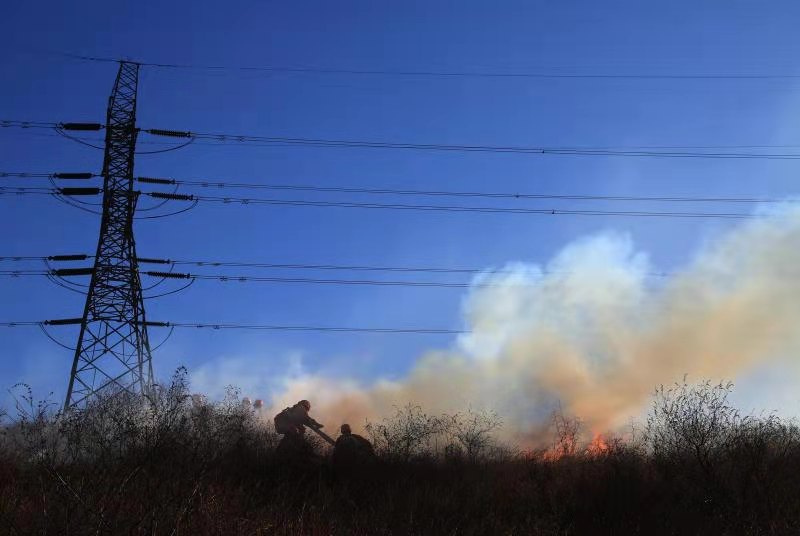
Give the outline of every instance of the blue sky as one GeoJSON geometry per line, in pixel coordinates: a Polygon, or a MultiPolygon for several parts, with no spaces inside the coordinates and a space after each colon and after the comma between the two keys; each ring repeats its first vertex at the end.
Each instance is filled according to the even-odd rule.
{"type": "MultiPolygon", "coordinates": [[[[0,86],[0,119],[47,121],[102,121],[116,65],[74,61],[52,53],[64,52],[153,62],[375,70],[670,74],[799,74],[796,23],[800,8],[795,2],[673,2],[660,4],[637,2],[339,2],[131,2],[90,2],[11,3],[3,8],[0,62],[5,83],[0,86]]],[[[798,80],[551,80],[508,78],[443,78],[287,73],[182,71],[142,68],[137,120],[142,127],[282,136],[491,145],[749,145],[797,143],[798,80]]],[[[726,221],[485,214],[426,213],[312,208],[202,205],[187,214],[137,223],[137,245],[140,256],[202,260],[489,267],[512,261],[543,263],[570,241],[605,229],[629,234],[658,270],[671,271],[689,259],[697,247],[732,224],[726,221]]],[[[795,196],[794,162],[444,153],[391,150],[196,145],[177,152],[137,157],[137,175],[339,186],[590,194],[717,196],[795,196]]],[[[263,396],[288,369],[320,370],[362,379],[402,376],[423,349],[452,345],[448,337],[313,333],[178,331],[153,359],[158,376],[165,377],[180,363],[202,373],[203,385],[215,392],[230,378],[263,396]]],[[[461,328],[462,290],[200,282],[184,294],[148,302],[148,315],[152,320],[461,328]]],[[[94,252],[99,219],[46,198],[0,198],[0,256],[94,252]]],[[[40,396],[65,393],[72,355],[49,342],[35,329],[0,330],[0,385],[28,382],[40,396]]],[[[99,171],[103,153],[40,132],[0,129],[0,171],[99,171]]],[[[84,299],[38,278],[0,280],[0,320],[32,320],[80,316],[84,299]]],[[[611,204],[542,201],[524,206],[609,209],[611,204]]],[[[72,345],[77,333],[60,327],[54,334],[72,345]]],[[[349,193],[332,199],[367,200],[349,193]]],[[[154,329],[150,336],[156,344],[164,334],[154,329]]],[[[643,205],[612,205],[626,211],[643,205]]]]}

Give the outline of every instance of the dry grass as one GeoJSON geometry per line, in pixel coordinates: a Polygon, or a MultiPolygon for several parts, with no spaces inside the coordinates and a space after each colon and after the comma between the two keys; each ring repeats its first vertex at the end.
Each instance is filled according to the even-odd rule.
{"type": "Polygon", "coordinates": [[[772,416],[742,417],[727,402],[730,385],[681,385],[657,391],[648,423],[636,441],[610,441],[607,449],[590,451],[575,445],[576,423],[559,416],[555,445],[569,445],[557,456],[513,451],[495,443],[490,435],[501,423],[491,414],[431,416],[414,407],[400,408],[396,416],[368,427],[380,457],[370,469],[343,474],[331,466],[318,446],[319,457],[306,460],[282,460],[274,454],[278,437],[241,406],[235,392],[218,404],[193,406],[182,371],[152,400],[110,395],[84,412],[60,416],[45,403],[38,404],[23,390],[14,420],[6,418],[0,448],[0,533],[11,534],[553,534],[800,534],[800,501],[795,477],[800,469],[800,431],[772,416]]]}

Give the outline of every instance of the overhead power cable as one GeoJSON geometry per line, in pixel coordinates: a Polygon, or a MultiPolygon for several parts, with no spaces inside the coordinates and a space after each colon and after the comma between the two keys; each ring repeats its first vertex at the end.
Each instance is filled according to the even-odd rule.
{"type": "MultiPolygon", "coordinates": [[[[780,149],[800,149],[800,144],[703,144],[701,145],[617,145],[595,146],[584,145],[568,147],[563,147],[583,150],[612,151],[643,150],[661,151],[666,150],[736,150],[749,149],[753,150],[780,149]]],[[[175,149],[175,143],[146,139],[138,139],[136,145],[157,145],[175,149]]],[[[60,135],[43,132],[20,132],[26,136],[45,137],[61,137],[60,135]]],[[[103,144],[105,139],[96,137],[85,137],[73,136],[80,140],[95,144],[103,144]]],[[[205,146],[221,146],[225,143],[201,142],[195,141],[192,145],[205,146]]],[[[268,146],[279,145],[277,142],[272,144],[263,144],[268,146]]],[[[137,154],[149,154],[151,151],[143,153],[137,152],[137,154]]]]}
{"type": "MultiPolygon", "coordinates": [[[[474,191],[432,190],[326,186],[314,185],[299,185],[241,182],[227,182],[216,179],[179,179],[152,177],[135,177],[136,181],[145,184],[157,184],[199,187],[209,189],[243,189],[332,193],[351,193],[375,195],[420,196],[447,197],[468,197],[502,199],[529,199],[596,201],[678,202],[724,203],[797,203],[798,199],[787,199],[763,197],[675,196],[634,196],[612,195],[566,194],[496,192],[474,191]]],[[[75,179],[87,179],[101,176],[90,173],[30,173],[0,172],[0,177],[25,177],[75,179]]]]}
{"type": "Polygon", "coordinates": [[[300,325],[263,325],[229,324],[191,323],[175,323],[169,322],[166,327],[210,329],[221,330],[257,330],[280,331],[306,331],[329,332],[357,332],[403,334],[432,334],[455,335],[470,333],[469,331],[452,329],[428,328],[371,327],[314,326],[300,325]]]}
{"type": "MultiPolygon", "coordinates": [[[[224,282],[243,282],[285,283],[334,285],[355,286],[392,286],[415,287],[464,288],[474,286],[468,283],[450,282],[422,281],[376,280],[366,279],[329,279],[298,277],[275,277],[192,274],[171,274],[170,277],[180,279],[209,280],[224,282]]],[[[160,272],[148,272],[141,273],[153,277],[159,277],[164,275],[160,272]]],[[[505,284],[478,284],[475,286],[505,286],[505,284]]],[[[519,283],[523,286],[530,286],[530,283],[519,283]]]]}
{"type": "Polygon", "coordinates": [[[12,187],[0,186],[0,196],[7,195],[15,195],[19,196],[34,195],[46,195],[50,196],[55,195],[59,195],[57,191],[51,188],[39,187],[12,187]]]}
{"type": "Polygon", "coordinates": [[[404,189],[324,186],[314,185],[297,185],[239,182],[227,182],[215,180],[138,177],[134,180],[144,183],[163,184],[172,184],[180,186],[196,186],[213,189],[260,189],[282,191],[305,191],[329,193],[360,193],[376,195],[426,196],[445,197],[471,197],[505,199],[548,199],[604,201],[689,202],[722,203],[765,203],[798,202],[792,199],[748,197],[647,196],[627,196],[567,194],[523,193],[472,191],[455,191],[404,189]]]}
{"type": "Polygon", "coordinates": [[[10,261],[14,262],[25,261],[52,261],[57,262],[78,261],[82,261],[95,258],[93,256],[82,254],[70,254],[68,255],[35,256],[0,256],[0,262],[6,262],[10,261]]]}
{"type": "MultiPolygon", "coordinates": [[[[31,187],[0,187],[0,196],[48,195],[72,207],[94,214],[99,215],[98,211],[77,204],[92,205],[72,198],[80,196],[95,196],[103,193],[103,189],[99,188],[53,188],[31,187]]],[[[188,201],[192,203],[182,209],[168,213],[146,216],[134,216],[134,219],[157,219],[177,215],[189,211],[197,206],[200,200],[193,196],[168,192],[137,192],[133,195],[143,195],[162,200],[188,201]]],[[[160,207],[163,203],[141,210],[148,211],[160,207]]]]}
{"type": "MultiPolygon", "coordinates": [[[[58,128],[54,128],[55,134],[39,132],[31,133],[26,133],[30,136],[43,137],[56,137],[65,138],[85,146],[98,150],[105,150],[104,146],[105,140],[102,138],[71,135],[67,134],[58,128]]],[[[195,139],[193,138],[179,145],[172,143],[148,140],[138,140],[136,145],[152,145],[165,146],[165,149],[160,149],[145,151],[136,150],[135,155],[144,155],[159,154],[177,150],[186,147],[195,143],[195,139]]],[[[201,143],[197,145],[220,145],[218,144],[201,143]]]]}
{"type": "Polygon", "coordinates": [[[800,153],[771,153],[704,151],[668,150],[606,149],[602,148],[557,146],[501,146],[495,145],[424,143],[410,142],[388,142],[382,141],[262,136],[219,133],[205,133],[191,132],[192,136],[198,139],[212,140],[218,143],[231,143],[339,148],[399,149],[410,150],[479,153],[504,153],[544,155],[648,157],[671,158],[791,160],[800,159],[800,153]]]}
{"type": "MultiPolygon", "coordinates": [[[[195,280],[248,283],[252,282],[286,284],[315,284],[341,286],[374,286],[397,287],[452,288],[513,287],[517,286],[524,287],[537,286],[539,282],[519,282],[509,281],[476,283],[406,280],[350,279],[332,278],[246,276],[240,275],[181,273],[155,271],[140,271],[141,275],[160,279],[162,283],[166,279],[195,280]]],[[[92,268],[78,268],[76,269],[25,270],[0,270],[0,276],[22,277],[27,276],[38,276],[57,277],[60,281],[67,277],[88,276],[92,274],[92,268]]],[[[174,291],[157,296],[169,295],[174,291]]],[[[568,275],[569,271],[562,274],[568,275]]],[[[181,290],[190,286],[186,285],[181,290]]]]}
{"type": "Polygon", "coordinates": [[[210,202],[227,204],[236,203],[243,205],[259,205],[296,206],[326,208],[348,208],[382,210],[464,213],[522,214],[533,215],[567,215],[600,216],[653,217],[687,218],[751,219],[760,216],[742,213],[692,212],[656,211],[587,210],[575,209],[504,207],[406,204],[386,203],[346,202],[281,199],[246,198],[207,196],[191,196],[195,200],[201,202],[210,202]]]}
{"type": "MultiPolygon", "coordinates": [[[[645,217],[736,219],[750,219],[764,217],[756,214],[705,212],[645,211],[563,209],[551,208],[493,207],[403,204],[318,201],[304,200],[249,198],[183,195],[158,192],[138,192],[143,195],[159,199],[169,199],[189,201],[193,203],[187,210],[200,202],[210,202],[227,204],[254,205],[295,206],[330,208],[349,208],[387,210],[462,213],[487,213],[502,214],[606,216],[645,217]]],[[[48,195],[90,195],[101,193],[99,188],[62,188],[57,190],[42,188],[10,188],[0,187],[0,194],[21,195],[31,194],[48,195]]]]}
{"type": "MultiPolygon", "coordinates": [[[[336,271],[371,272],[429,273],[440,274],[477,274],[481,273],[496,274],[503,274],[518,273],[514,270],[496,269],[489,267],[482,268],[454,267],[415,266],[391,266],[356,264],[308,263],[280,263],[196,260],[176,260],[139,257],[136,261],[141,265],[151,264],[175,266],[186,265],[201,267],[230,267],[281,270],[313,270],[336,271]]],[[[0,262],[36,261],[85,260],[95,258],[87,255],[50,256],[52,257],[36,256],[0,256],[0,262]],[[68,257],[66,260],[60,257],[68,257]]],[[[664,272],[648,272],[646,276],[657,277],[666,277],[671,274],[664,272]]],[[[542,274],[570,273],[557,271],[542,270],[542,274]]]]}
{"type": "MultiPolygon", "coordinates": [[[[226,261],[170,260],[158,260],[161,264],[222,267],[257,268],[261,269],[320,270],[330,271],[379,272],[422,273],[473,274],[485,273],[496,274],[504,274],[517,273],[513,270],[486,268],[471,268],[463,267],[459,268],[447,267],[419,266],[391,266],[352,264],[291,263],[236,262],[226,261]]],[[[647,275],[662,277],[669,275],[663,272],[651,272],[647,275]]],[[[543,270],[543,274],[552,274],[558,272],[543,270]]],[[[140,263],[146,262],[139,259],[140,263]]]]}
{"type": "Polygon", "coordinates": [[[0,276],[9,276],[13,277],[26,276],[45,276],[50,275],[50,271],[46,270],[0,270],[0,276]]]}
{"type": "Polygon", "coordinates": [[[39,323],[39,327],[42,332],[46,337],[59,346],[74,353],[76,349],[63,343],[50,334],[46,327],[45,323],[39,323]]]}
{"type": "Polygon", "coordinates": [[[105,149],[104,145],[100,142],[95,143],[89,142],[85,140],[80,137],[68,134],[64,130],[60,128],[54,128],[55,132],[60,136],[64,138],[88,147],[99,150],[103,151],[105,149]]]}
{"type": "MultiPolygon", "coordinates": [[[[271,325],[224,323],[192,323],[158,322],[149,321],[144,323],[149,327],[186,328],[224,330],[294,331],[339,332],[349,333],[354,332],[400,334],[429,334],[456,335],[469,333],[469,331],[454,329],[403,327],[359,327],[337,326],[299,325],[271,325]]],[[[49,325],[67,325],[80,324],[81,319],[76,319],[33,321],[0,322],[0,327],[19,327],[49,325]]]]}
{"type": "Polygon", "coordinates": [[[54,174],[46,173],[37,173],[15,172],[0,172],[0,178],[50,178],[54,174]]]}
{"type": "MultiPolygon", "coordinates": [[[[701,74],[679,73],[656,74],[652,73],[607,73],[570,72],[566,73],[552,72],[510,72],[451,70],[407,70],[361,69],[310,67],[258,66],[238,66],[180,63],[143,62],[137,62],[140,66],[166,69],[212,71],[231,71],[281,73],[304,73],[326,75],[349,75],[372,76],[457,78],[577,79],[648,80],[789,80],[800,78],[800,74],[782,73],[705,73],[701,74]]],[[[57,52],[57,55],[77,60],[90,62],[119,63],[119,59],[110,57],[90,56],[57,52]]]]}
{"type": "Polygon", "coordinates": [[[25,121],[5,119],[0,119],[0,128],[7,128],[38,129],[52,129],[58,127],[59,123],[53,122],[25,121]]]}
{"type": "MultiPolygon", "coordinates": [[[[298,146],[340,148],[396,149],[430,151],[460,152],[505,153],[537,155],[598,156],[678,158],[794,160],[800,159],[800,153],[767,153],[735,151],[733,149],[741,146],[716,146],[717,150],[686,150],[696,148],[691,146],[657,149],[611,148],[580,146],[510,146],[467,144],[453,144],[406,142],[390,142],[371,140],[357,140],[289,137],[197,132],[157,129],[138,129],[142,132],[158,136],[167,136],[189,139],[186,143],[172,147],[168,150],[178,149],[186,146],[198,139],[211,141],[217,144],[235,143],[258,146],[298,146]]],[[[43,126],[38,128],[52,128],[62,135],[88,146],[99,149],[103,147],[63,132],[65,124],[52,123],[52,127],[43,126]]],[[[9,122],[5,126],[20,126],[9,122]]],[[[775,148],[789,146],[771,146],[775,148]]],[[[154,153],[165,151],[150,151],[154,153]]]]}
{"type": "Polygon", "coordinates": [[[14,262],[27,261],[43,261],[49,258],[45,256],[0,256],[0,262],[6,262],[10,261],[14,262]]]}

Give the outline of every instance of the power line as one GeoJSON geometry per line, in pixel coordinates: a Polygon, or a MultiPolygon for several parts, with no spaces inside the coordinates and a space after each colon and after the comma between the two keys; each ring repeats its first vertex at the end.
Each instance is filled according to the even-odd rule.
{"type": "MultiPolygon", "coordinates": [[[[686,196],[628,196],[568,194],[522,193],[503,192],[399,189],[384,188],[345,187],[310,185],[297,185],[239,182],[226,182],[215,179],[183,179],[136,177],[135,180],[142,183],[157,184],[169,184],[179,186],[195,186],[214,189],[244,189],[333,193],[360,193],[374,195],[424,196],[445,197],[470,197],[504,199],[536,199],[559,200],[604,201],[672,202],[737,203],[797,203],[796,199],[745,197],[708,197],[686,196]]],[[[38,178],[64,178],[62,174],[56,173],[50,174],[36,173],[0,172],[0,178],[9,177],[38,178]]],[[[82,173],[80,178],[100,177],[96,174],[82,173]]]]}
{"type": "Polygon", "coordinates": [[[497,153],[547,155],[643,157],[676,158],[793,160],[800,159],[800,153],[757,153],[735,152],[703,152],[664,150],[644,150],[626,149],[622,150],[578,147],[516,146],[479,145],[403,142],[391,142],[364,140],[277,137],[220,133],[193,133],[192,136],[198,139],[214,140],[219,143],[235,143],[261,145],[301,146],[336,148],[402,149],[409,150],[479,153],[497,153]]]}
{"type": "MultiPolygon", "coordinates": [[[[512,274],[517,272],[513,270],[485,268],[417,266],[390,266],[355,264],[288,263],[239,262],[183,260],[166,260],[162,264],[224,267],[236,267],[247,268],[305,270],[384,272],[467,274],[512,274]]],[[[666,277],[671,274],[664,272],[648,272],[647,276],[658,277],[666,277]]],[[[567,274],[571,272],[542,270],[541,273],[546,275],[559,274],[567,274]]]]}
{"type": "MultiPolygon", "coordinates": [[[[144,323],[149,327],[187,328],[202,329],[227,330],[289,331],[343,332],[348,333],[354,332],[398,334],[426,334],[457,335],[471,333],[466,330],[431,328],[374,327],[325,326],[309,325],[268,325],[225,323],[190,323],[156,322],[149,321],[144,323]]],[[[50,325],[67,325],[80,323],[80,319],[68,319],[64,320],[28,321],[6,322],[0,322],[0,327],[20,327],[50,325]]]]}
{"type": "MultiPolygon", "coordinates": [[[[301,263],[277,263],[255,262],[225,261],[157,259],[137,258],[138,264],[155,264],[175,266],[186,265],[201,267],[229,267],[283,270],[313,270],[336,271],[371,272],[427,273],[442,274],[511,274],[517,271],[505,269],[457,267],[368,265],[364,264],[301,263]]],[[[0,256],[0,262],[63,260],[58,258],[43,256],[0,256]]],[[[665,272],[649,272],[645,275],[652,277],[667,277],[672,274],[665,272]]],[[[541,273],[547,275],[572,273],[559,271],[542,270],[541,273]]],[[[76,255],[74,259],[66,260],[84,260],[94,258],[87,255],[76,255]]]]}
{"type": "Polygon", "coordinates": [[[351,327],[329,326],[275,325],[218,324],[196,323],[168,323],[168,327],[185,328],[214,329],[221,330],[225,329],[254,330],[287,331],[308,331],[331,332],[357,332],[403,334],[432,334],[455,335],[470,333],[466,330],[431,328],[409,328],[387,327],[351,327]]]}
{"type": "MultiPolygon", "coordinates": [[[[192,274],[185,274],[187,279],[208,280],[223,282],[253,282],[276,283],[288,283],[357,286],[386,286],[452,288],[468,288],[472,286],[468,283],[424,281],[371,280],[365,279],[328,279],[295,277],[291,278],[281,277],[239,276],[192,274]]],[[[150,276],[157,276],[157,274],[142,272],[150,276]]],[[[522,284],[528,287],[529,284],[522,284]]]]}
{"type": "Polygon", "coordinates": [[[750,219],[760,217],[754,214],[736,213],[680,212],[596,210],[522,208],[518,207],[489,207],[407,204],[320,201],[229,197],[205,196],[191,196],[195,200],[201,202],[210,202],[227,204],[236,203],[243,205],[261,205],[296,206],[326,208],[347,208],[385,210],[461,213],[484,213],[505,214],[607,216],[687,218],[750,219]]]}
{"type": "Polygon", "coordinates": [[[154,179],[138,176],[135,180],[145,183],[155,181],[170,181],[167,183],[183,186],[199,186],[205,188],[238,189],[255,189],[322,192],[329,193],[360,193],[378,195],[425,196],[448,197],[472,197],[506,199],[528,199],[610,201],[681,202],[734,203],[769,203],[796,202],[798,200],[773,198],[763,198],[667,196],[626,196],[566,194],[522,193],[472,191],[408,190],[385,188],[340,187],[309,185],[227,182],[214,180],[186,179],[154,179]]]}
{"type": "Polygon", "coordinates": [[[6,262],[10,261],[14,262],[27,261],[43,261],[49,258],[45,256],[0,256],[0,262],[6,262]]]}
{"type": "MultiPolygon", "coordinates": [[[[381,280],[328,279],[297,277],[272,277],[216,275],[147,271],[143,271],[139,274],[151,277],[169,279],[185,279],[208,280],[223,282],[256,282],[279,283],[321,284],[332,285],[357,285],[423,287],[468,288],[473,285],[467,283],[449,282],[381,280]]],[[[84,271],[78,268],[78,273],[72,273],[68,270],[0,270],[0,276],[18,277],[23,276],[70,276],[74,275],[83,276],[91,274],[91,269],[84,271]]],[[[520,284],[526,286],[530,284],[520,284]]]]}
{"type": "Polygon", "coordinates": [[[0,178],[51,178],[55,174],[49,173],[39,173],[17,172],[0,172],[0,178]]]}
{"type": "MultiPolygon", "coordinates": [[[[97,150],[105,150],[104,144],[106,140],[91,138],[69,134],[65,131],[91,132],[103,130],[105,126],[98,123],[58,123],[36,122],[9,120],[0,120],[0,127],[13,127],[25,129],[36,128],[52,129],[59,136],[97,150]]],[[[165,149],[148,151],[139,151],[134,154],[158,154],[178,150],[187,147],[195,142],[195,138],[188,136],[182,136],[190,139],[178,145],[173,144],[165,149]]],[[[152,134],[171,135],[168,131],[151,130],[152,134]]],[[[134,128],[135,132],[139,132],[140,128],[134,128]]]]}
{"type": "MultiPolygon", "coordinates": [[[[101,213],[70,201],[70,199],[77,196],[97,196],[105,191],[100,188],[54,188],[32,187],[0,187],[0,196],[48,195],[72,207],[97,215],[101,213]]],[[[167,192],[133,192],[134,195],[145,195],[156,199],[187,201],[192,203],[184,208],[170,213],[147,216],[134,216],[135,220],[163,218],[183,213],[195,208],[200,201],[191,196],[167,192]]],[[[160,207],[163,203],[157,205],[138,211],[140,212],[152,210],[160,207]]],[[[81,204],[100,206],[99,204],[80,202],[81,204]]]]}
{"type": "Polygon", "coordinates": [[[59,123],[53,122],[30,121],[26,121],[6,119],[0,119],[0,128],[6,128],[39,129],[51,129],[59,127],[59,123]]]}
{"type": "MultiPolygon", "coordinates": [[[[137,129],[141,132],[156,135],[180,136],[194,140],[212,140],[212,145],[235,143],[247,146],[301,146],[323,148],[347,148],[400,149],[409,150],[477,153],[495,153],[541,155],[640,157],[673,158],[795,160],[800,159],[800,153],[775,153],[694,151],[670,149],[655,150],[651,149],[611,149],[599,147],[567,146],[506,146],[471,144],[454,144],[380,141],[266,136],[222,133],[199,133],[187,131],[167,131],[159,129],[137,129]]],[[[52,123],[54,129],[72,140],[94,147],[94,145],[79,138],[61,132],[60,124],[52,123]]],[[[175,146],[170,150],[182,148],[192,143],[188,141],[184,144],[175,146]]],[[[715,146],[719,148],[734,148],[742,146],[715,146]]]]}
{"type": "MultiPolygon", "coordinates": [[[[253,205],[296,206],[327,208],[344,208],[459,213],[477,213],[547,215],[653,217],[680,218],[741,219],[751,219],[763,217],[755,214],[733,213],[655,211],[588,210],[548,208],[490,207],[434,205],[320,201],[206,196],[171,194],[156,192],[139,192],[143,195],[161,199],[167,198],[177,200],[190,201],[194,203],[209,202],[226,204],[253,205]]],[[[0,187],[0,194],[21,195],[67,195],[64,188],[58,189],[14,187],[14,188],[0,187]]]]}
{"type": "MultiPolygon", "coordinates": [[[[211,202],[223,204],[297,206],[331,208],[349,208],[438,212],[489,213],[555,215],[612,216],[642,217],[696,218],[749,219],[761,217],[755,214],[737,213],[630,211],[523,208],[517,207],[491,207],[401,204],[321,201],[206,196],[205,196],[186,195],[179,198],[175,196],[171,199],[199,202],[211,202]]],[[[8,188],[0,187],[0,194],[23,195],[29,194],[50,195],[61,195],[65,189],[56,190],[44,188],[8,188]]],[[[141,192],[142,195],[160,198],[165,194],[157,192],[141,192]]]]}
{"type": "MultiPolygon", "coordinates": [[[[702,145],[617,145],[595,146],[588,145],[566,146],[556,146],[551,149],[606,150],[620,151],[625,150],[667,150],[690,149],[714,149],[718,150],[749,149],[795,149],[800,148],[800,144],[727,144],[719,145],[706,144],[702,145]]],[[[137,145],[156,145],[174,147],[174,143],[151,140],[137,140],[137,145]]],[[[81,136],[72,136],[72,138],[83,141],[103,144],[104,138],[81,136]]],[[[19,132],[27,136],[57,138],[63,136],[40,132],[19,132]]],[[[193,145],[208,146],[226,146],[222,143],[194,142],[193,145]]],[[[281,145],[276,142],[268,146],[281,145]]]]}
{"type": "MultiPolygon", "coordinates": [[[[175,179],[169,178],[135,177],[138,182],[154,184],[167,184],[179,186],[195,186],[214,189],[240,189],[302,191],[329,193],[361,193],[373,195],[427,196],[444,197],[474,197],[504,199],[537,199],[560,200],[665,202],[744,203],[797,203],[797,199],[788,199],[761,197],[709,197],[687,196],[636,196],[569,194],[524,193],[501,192],[405,189],[383,188],[348,187],[241,182],[228,182],[217,179],[175,179]]],[[[94,173],[52,173],[0,172],[0,178],[12,177],[31,178],[83,178],[87,179],[102,176],[94,173]],[[72,177],[68,175],[80,175],[80,177],[72,177]]]]}
{"type": "Polygon", "coordinates": [[[0,270],[0,276],[9,276],[13,277],[26,276],[45,276],[50,275],[49,271],[39,270],[0,270]]]}
{"type": "MultiPolygon", "coordinates": [[[[631,73],[567,73],[521,72],[459,71],[427,70],[346,69],[342,68],[298,67],[262,66],[234,66],[178,63],[136,62],[141,66],[166,69],[213,71],[229,71],[291,73],[303,73],[329,75],[390,76],[413,77],[462,78],[545,79],[596,79],[667,80],[790,80],[800,78],[798,74],[773,73],[767,74],[748,74],[736,73],[714,74],[653,74],[631,73]]],[[[119,63],[119,59],[108,57],[88,56],[65,53],[54,53],[61,56],[82,61],[112,63],[119,63]]]]}
{"type": "Polygon", "coordinates": [[[52,188],[40,187],[10,187],[0,186],[0,195],[58,195],[58,191],[52,188]]]}
{"type": "MultiPolygon", "coordinates": [[[[340,286],[372,286],[438,288],[456,288],[460,289],[469,288],[500,287],[529,287],[538,286],[540,282],[485,282],[481,283],[399,280],[351,279],[298,277],[256,276],[213,274],[179,273],[154,271],[139,271],[141,275],[156,278],[161,278],[161,282],[170,279],[215,281],[224,283],[229,282],[249,283],[254,282],[284,284],[314,284],[340,286]]],[[[62,278],[72,276],[85,276],[91,274],[91,270],[59,270],[0,270],[0,276],[20,277],[31,276],[42,276],[62,278]]],[[[545,275],[568,275],[572,272],[541,272],[545,275]]],[[[485,273],[493,275],[502,272],[485,271],[485,273]]],[[[649,275],[660,276],[664,274],[654,274],[649,275]]]]}
{"type": "MultiPolygon", "coordinates": [[[[34,137],[61,138],[65,138],[96,150],[104,150],[100,145],[104,144],[104,139],[92,136],[83,136],[67,135],[63,132],[51,134],[44,132],[22,132],[23,135],[34,137]]],[[[137,146],[142,145],[153,145],[166,147],[166,149],[149,151],[136,151],[136,155],[141,155],[158,154],[175,150],[181,149],[190,145],[212,145],[219,146],[219,144],[197,142],[193,139],[189,141],[179,144],[149,140],[137,140],[137,146]]],[[[54,128],[55,132],[59,132],[58,128],[54,128]]]]}

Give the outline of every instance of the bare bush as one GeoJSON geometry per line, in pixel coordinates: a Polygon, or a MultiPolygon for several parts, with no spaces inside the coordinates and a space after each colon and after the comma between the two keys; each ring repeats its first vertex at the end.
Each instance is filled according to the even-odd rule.
{"type": "Polygon", "coordinates": [[[70,512],[71,521],[85,530],[104,532],[127,531],[164,523],[174,523],[176,511],[185,514],[201,488],[210,478],[215,466],[232,453],[243,448],[257,449],[259,443],[267,443],[274,434],[259,425],[252,412],[244,409],[234,400],[238,394],[232,391],[220,404],[193,406],[184,369],[179,369],[168,385],[156,385],[146,397],[107,390],[85,408],[64,413],[54,411],[51,402],[35,402],[27,389],[17,399],[17,420],[5,429],[3,446],[5,455],[17,458],[22,469],[37,474],[46,487],[40,491],[50,511],[70,512]],[[130,494],[144,494],[158,500],[149,501],[135,524],[124,512],[130,506],[130,494]]]}
{"type": "Polygon", "coordinates": [[[450,457],[455,457],[463,454],[466,458],[473,461],[488,457],[492,452],[497,453],[494,449],[498,446],[496,441],[491,434],[502,425],[502,421],[496,413],[487,411],[481,412],[476,412],[470,409],[464,414],[444,415],[441,419],[443,430],[451,440],[448,444],[450,457]],[[456,454],[456,447],[460,453],[456,454]]]}
{"type": "Polygon", "coordinates": [[[421,407],[410,404],[401,408],[396,408],[396,414],[377,423],[367,422],[366,429],[378,454],[387,458],[406,461],[416,458],[446,458],[452,460],[464,458],[474,461],[494,455],[499,456],[505,452],[491,434],[503,424],[497,413],[487,411],[479,412],[470,409],[465,413],[430,415],[423,412],[421,407]]]}
{"type": "Polygon", "coordinates": [[[443,418],[429,415],[423,412],[421,407],[410,404],[401,408],[396,408],[395,416],[385,419],[379,423],[367,423],[366,430],[372,441],[376,452],[386,457],[407,461],[414,457],[418,457],[430,455],[435,451],[434,442],[438,435],[443,433],[446,428],[447,424],[443,418]]]}
{"type": "Polygon", "coordinates": [[[561,456],[516,456],[492,437],[502,423],[495,414],[469,411],[452,415],[431,415],[414,405],[398,408],[394,416],[367,426],[380,457],[366,471],[341,474],[320,457],[309,463],[289,464],[274,452],[278,435],[250,408],[242,405],[237,389],[229,389],[224,400],[213,404],[189,393],[184,369],[144,398],[109,391],[83,410],[62,415],[47,401],[37,402],[24,386],[17,387],[17,417],[6,421],[0,441],[0,534],[589,534],[670,533],[693,534],[793,534],[800,525],[800,506],[794,476],[800,468],[800,429],[771,415],[741,417],[727,402],[728,384],[681,385],[657,391],[644,436],[601,436],[593,449],[580,446],[581,420],[554,414],[555,446],[561,456]],[[711,468],[708,478],[700,460],[711,468]]]}
{"type": "Polygon", "coordinates": [[[742,421],[739,412],[727,401],[734,384],[722,382],[715,384],[709,381],[693,385],[682,382],[667,389],[663,385],[655,391],[650,413],[648,417],[645,432],[649,446],[656,457],[664,459],[683,459],[689,457],[693,458],[707,475],[712,475],[714,458],[727,443],[734,429],[742,421]]]}
{"type": "Polygon", "coordinates": [[[560,407],[552,415],[552,423],[555,430],[555,438],[553,446],[553,452],[556,458],[575,455],[578,451],[578,446],[583,425],[581,420],[577,417],[565,415],[560,407]]]}

